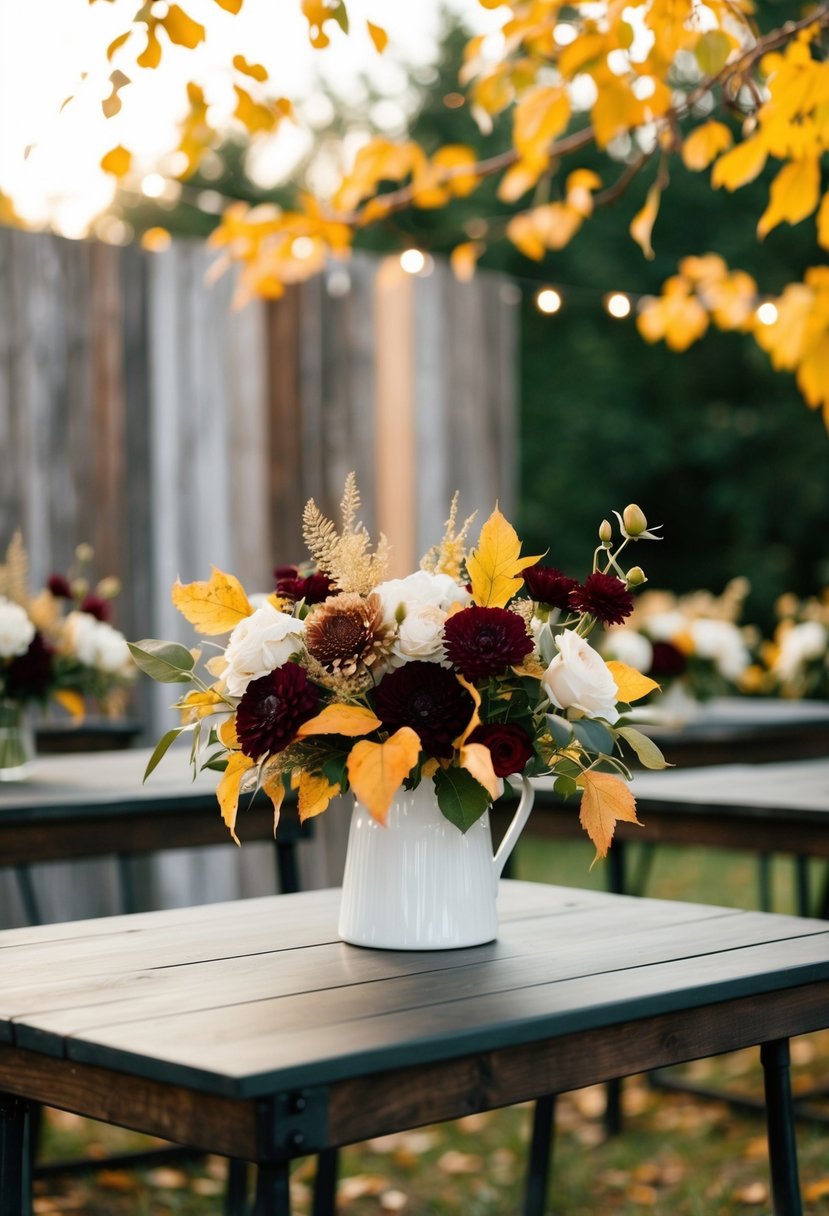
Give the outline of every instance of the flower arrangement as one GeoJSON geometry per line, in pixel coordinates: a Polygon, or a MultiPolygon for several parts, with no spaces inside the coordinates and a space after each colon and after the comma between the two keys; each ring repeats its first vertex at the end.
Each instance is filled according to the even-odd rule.
{"type": "Polygon", "coordinates": [[[829,587],[819,595],[802,599],[790,593],[780,597],[775,606],[778,619],[772,638],[764,641],[759,648],[761,663],[760,683],[763,690],[787,698],[806,698],[829,699],[829,587]]]}
{"type": "Polygon", "coordinates": [[[633,608],[632,590],[646,579],[639,566],[623,571],[618,559],[629,543],[655,537],[638,506],[629,506],[619,520],[621,539],[614,548],[612,524],[603,520],[591,572],[582,584],[531,556],[521,557],[521,540],[496,506],[473,549],[466,543],[474,516],[459,525],[455,495],[443,538],[406,578],[387,579],[388,542],[381,536],[375,548],[358,517],[360,499],[353,474],[346,481],[339,528],[309,500],[304,513],[304,537],[312,559],[306,566],[277,568],[275,593],[251,600],[236,578],[214,568],[209,581],[174,585],[172,601],[205,638],[228,636],[198,672],[205,651],[149,638],[129,646],[137,665],[156,680],[194,686],[176,703],[183,720],[161,738],[146,768],[149,776],[179,734],[191,733],[193,767],[222,769],[217,791],[221,813],[235,841],[240,795],[261,788],[272,798],[277,822],[287,787],[295,788],[302,821],[325,811],[333,797],[349,791],[382,823],[398,790],[433,781],[440,811],[465,832],[503,791],[503,779],[514,774],[554,776],[557,792],[581,795],[581,821],[601,857],[607,852],[617,819],[638,822],[621,749],[626,743],[648,768],[665,766],[656,745],[623,718],[629,704],[657,687],[624,662],[606,662],[586,639],[595,624],[623,621],[633,608]]]}
{"type": "Polygon", "coordinates": [[[608,629],[602,644],[603,654],[634,664],[658,683],[670,699],[672,691],[682,690],[691,700],[702,702],[714,696],[752,691],[752,655],[756,631],[739,623],[749,586],[746,578],[734,578],[718,596],[704,589],[680,596],[659,590],[646,590],[637,600],[632,612],[623,625],[608,629]]]}
{"type": "Polygon", "coordinates": [[[52,574],[46,587],[34,593],[30,590],[28,556],[19,532],[12,539],[0,570],[0,701],[17,706],[56,700],[75,717],[82,717],[90,701],[103,713],[115,712],[119,696],[136,675],[125,637],[110,624],[111,602],[120,590],[117,579],[107,577],[92,586],[86,572],[94,556],[90,545],[77,546],[74,565],[68,574],[52,574]]]}

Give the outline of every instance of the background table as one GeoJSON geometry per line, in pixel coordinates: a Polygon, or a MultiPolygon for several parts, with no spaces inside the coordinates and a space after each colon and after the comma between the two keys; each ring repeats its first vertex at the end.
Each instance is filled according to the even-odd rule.
{"type": "Polygon", "coordinates": [[[784,1039],[829,1025],[829,925],[796,918],[563,889],[541,884],[503,882],[500,897],[501,930],[498,942],[461,951],[409,953],[350,948],[336,938],[339,891],[324,891],[0,933],[0,1130],[0,1211],[16,1211],[25,1100],[34,1100],[259,1163],[259,1212],[287,1211],[287,1163],[294,1156],[732,1049],[764,1043],[775,1212],[798,1216],[797,1179],[784,1039]]]}

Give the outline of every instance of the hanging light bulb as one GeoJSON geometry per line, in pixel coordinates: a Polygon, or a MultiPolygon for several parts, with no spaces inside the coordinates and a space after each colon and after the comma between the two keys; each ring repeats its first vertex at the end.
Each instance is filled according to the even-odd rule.
{"type": "Polygon", "coordinates": [[[778,310],[775,304],[770,301],[764,301],[756,310],[755,314],[758,321],[765,326],[769,326],[775,323],[778,318],[778,310]]]}
{"type": "Polygon", "coordinates": [[[563,301],[561,295],[553,288],[548,287],[541,289],[536,293],[535,302],[538,309],[543,313],[549,315],[555,314],[561,309],[563,301]]]}
{"type": "Polygon", "coordinates": [[[426,265],[426,258],[422,251],[413,247],[402,252],[400,256],[400,264],[403,270],[408,273],[414,275],[421,273],[424,269],[426,265]]]}
{"type": "Polygon", "coordinates": [[[626,294],[619,292],[613,292],[604,297],[604,306],[609,315],[615,319],[623,319],[629,316],[632,310],[632,306],[630,298],[626,294]]]}

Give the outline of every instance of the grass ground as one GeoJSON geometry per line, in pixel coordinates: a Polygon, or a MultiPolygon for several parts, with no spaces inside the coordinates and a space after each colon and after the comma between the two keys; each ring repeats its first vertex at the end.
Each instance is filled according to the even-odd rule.
{"type": "MultiPolygon", "coordinates": [[[[740,1113],[724,1102],[655,1089],[647,1077],[628,1078],[623,1087],[624,1133],[608,1140],[603,1127],[604,1089],[597,1087],[562,1096],[558,1101],[554,1169],[548,1208],[549,1216],[739,1216],[770,1213],[764,1122],[760,1113],[740,1113]]],[[[349,1148],[341,1154],[338,1209],[349,1216],[403,1212],[407,1216],[519,1216],[532,1108],[526,1105],[388,1137],[349,1148]]],[[[227,1164],[211,1157],[190,1164],[135,1171],[104,1169],[94,1174],[39,1183],[34,1210],[43,1216],[220,1216],[227,1164]]],[[[757,908],[756,864],[750,857],[704,850],[660,848],[655,854],[647,888],[649,896],[757,908]]],[[[589,844],[550,844],[524,839],[517,849],[516,877],[579,886],[604,886],[601,868],[589,871],[591,851],[589,844]]],[[[128,1132],[89,1123],[64,1113],[48,1111],[44,1155],[65,1157],[79,1152],[101,1156],[151,1143],[128,1132]]],[[[829,1127],[805,1120],[797,1126],[805,1214],[829,1216],[829,1127]]],[[[682,1074],[709,1087],[736,1089],[759,1096],[759,1054],[753,1050],[687,1065],[682,1074]]],[[[792,1046],[796,1090],[829,1082],[829,1032],[797,1039],[792,1046]]],[[[776,858],[772,870],[775,911],[794,910],[794,875],[790,863],[776,858]]],[[[301,1159],[293,1169],[292,1188],[296,1216],[310,1213],[313,1159],[301,1159]]],[[[640,845],[629,858],[632,873],[645,861],[640,845]]],[[[823,869],[815,865],[814,886],[823,879],[823,869]]]]}

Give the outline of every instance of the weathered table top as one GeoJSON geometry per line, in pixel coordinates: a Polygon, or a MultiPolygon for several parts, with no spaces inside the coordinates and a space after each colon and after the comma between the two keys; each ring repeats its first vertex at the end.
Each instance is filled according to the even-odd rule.
{"type": "Polygon", "coordinates": [[[829,924],[796,918],[503,881],[499,902],[501,929],[498,942],[469,949],[429,953],[375,951],[344,945],[337,937],[338,890],[0,932],[0,1090],[235,1156],[266,1161],[589,1084],[626,1074],[829,1026],[829,924]]]}

